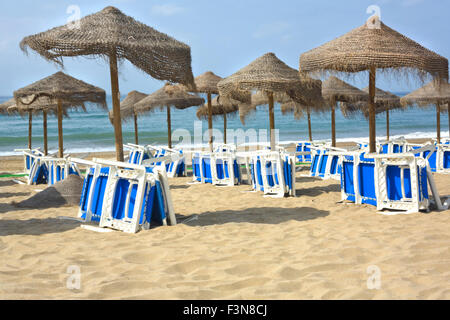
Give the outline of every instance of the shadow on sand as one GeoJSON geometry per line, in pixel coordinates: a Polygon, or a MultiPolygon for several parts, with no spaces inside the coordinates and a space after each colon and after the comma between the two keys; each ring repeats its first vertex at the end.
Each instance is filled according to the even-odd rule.
{"type": "Polygon", "coordinates": [[[201,226],[220,225],[230,223],[243,223],[266,224],[278,224],[290,221],[306,221],[325,217],[329,215],[329,211],[320,210],[309,207],[290,208],[268,207],[262,207],[258,208],[252,208],[240,210],[239,211],[231,210],[211,212],[206,212],[196,215],[180,217],[180,223],[184,222],[181,220],[190,220],[191,217],[197,216],[199,218],[183,223],[190,226],[201,226]]]}

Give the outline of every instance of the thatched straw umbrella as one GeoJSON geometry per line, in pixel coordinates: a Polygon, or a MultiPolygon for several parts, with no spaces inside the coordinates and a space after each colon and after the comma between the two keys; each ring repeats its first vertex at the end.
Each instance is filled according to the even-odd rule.
{"type": "Polygon", "coordinates": [[[237,101],[233,103],[233,100],[217,96],[211,101],[211,107],[207,104],[204,105],[197,110],[197,117],[200,119],[209,119],[213,117],[223,117],[224,125],[224,130],[223,128],[224,136],[224,143],[227,144],[227,115],[237,113],[239,110],[239,104],[237,101]]]}
{"type": "MultiPolygon", "coordinates": [[[[28,116],[29,125],[28,130],[28,149],[32,149],[32,122],[33,114],[42,113],[43,117],[44,154],[47,155],[48,153],[47,125],[47,116],[49,113],[53,114],[57,114],[57,105],[53,102],[47,97],[41,97],[36,99],[29,106],[23,107],[18,107],[14,98],[7,101],[0,105],[0,113],[11,115],[19,115],[23,117],[28,116]]],[[[63,106],[63,116],[68,117],[67,111],[65,110],[71,106],[63,106]]]]}
{"type": "Polygon", "coordinates": [[[370,152],[376,152],[375,102],[375,85],[377,69],[400,73],[405,72],[409,74],[415,74],[421,79],[431,76],[437,79],[446,81],[448,77],[448,60],[441,56],[427,49],[410,39],[390,28],[380,21],[378,16],[373,16],[362,26],[353,30],[348,33],[317,48],[302,54],[300,58],[300,71],[310,73],[319,73],[325,71],[351,73],[369,71],[369,126],[370,152]]]}
{"type": "MultiPolygon", "coordinates": [[[[129,118],[133,117],[134,121],[135,135],[135,144],[137,145],[139,144],[138,133],[138,128],[137,115],[134,109],[134,107],[138,102],[142,100],[148,96],[148,94],[142,93],[138,91],[131,91],[123,101],[121,102],[120,107],[121,119],[125,120],[129,118]]],[[[109,115],[110,120],[114,125],[114,114],[113,110],[110,110],[109,115]]]]}
{"type": "Polygon", "coordinates": [[[63,158],[63,141],[62,126],[63,110],[68,108],[85,110],[85,102],[89,102],[107,110],[106,99],[106,95],[104,90],[67,75],[61,72],[58,72],[53,75],[38,81],[14,92],[14,97],[18,108],[31,109],[34,102],[36,106],[43,105],[38,99],[48,100],[47,103],[57,105],[58,125],[59,157],[63,158]]]}
{"type": "Polygon", "coordinates": [[[335,112],[336,106],[338,102],[347,102],[364,101],[368,101],[369,97],[366,93],[351,85],[333,76],[331,76],[322,83],[322,95],[327,102],[331,109],[331,134],[332,146],[336,148],[336,133],[335,116],[335,112]]]}
{"type": "Polygon", "coordinates": [[[195,88],[192,72],[190,47],[178,41],[171,37],[143,24],[124,14],[116,8],[110,6],[97,13],[86,16],[78,21],[41,33],[23,38],[20,45],[23,51],[28,47],[36,51],[46,59],[63,65],[62,57],[85,56],[102,56],[109,60],[113,104],[114,120],[116,151],[118,161],[124,161],[121,119],[120,114],[120,103],[117,60],[128,59],[133,65],[147,73],[154,78],[187,85],[195,88]]]}
{"type": "MultiPolygon", "coordinates": [[[[390,110],[403,109],[403,107],[400,102],[400,97],[390,92],[375,88],[375,114],[386,112],[386,132],[387,140],[391,139],[390,138],[390,110]]],[[[366,119],[369,119],[369,111],[367,107],[367,103],[359,101],[360,102],[344,102],[341,106],[341,110],[346,119],[362,113],[366,119]]],[[[361,90],[369,94],[369,86],[361,90]]]]}
{"type": "Polygon", "coordinates": [[[204,105],[205,101],[203,98],[187,93],[182,86],[166,84],[164,87],[151,94],[137,103],[134,108],[134,111],[138,114],[142,114],[154,111],[158,109],[162,110],[166,108],[167,112],[168,138],[168,147],[172,149],[171,124],[171,112],[170,107],[172,106],[178,109],[185,109],[194,106],[204,105]]]}
{"type": "MultiPolygon", "coordinates": [[[[403,106],[419,105],[421,107],[426,107],[434,104],[436,107],[437,135],[437,140],[439,144],[441,140],[440,129],[440,113],[445,111],[445,110],[449,111],[448,108],[450,105],[450,84],[446,83],[439,86],[435,82],[431,82],[426,85],[400,99],[403,106]],[[444,106],[447,104],[447,107],[444,106]]],[[[448,116],[449,118],[449,137],[450,135],[450,112],[448,116]]]]}
{"type": "Polygon", "coordinates": [[[217,75],[210,71],[208,71],[198,76],[194,79],[196,88],[195,90],[186,90],[193,92],[199,93],[203,93],[207,94],[208,123],[209,137],[209,143],[210,151],[214,150],[213,149],[213,132],[212,134],[213,127],[212,116],[213,118],[212,105],[212,94],[217,94],[219,93],[217,85],[222,79],[221,77],[217,75]]]}
{"type": "Polygon", "coordinates": [[[298,71],[288,66],[280,60],[272,53],[267,53],[254,61],[234,74],[218,83],[219,91],[221,96],[232,97],[239,93],[253,91],[261,91],[267,95],[269,108],[270,133],[271,149],[275,151],[275,134],[274,105],[274,93],[287,93],[292,99],[295,94],[296,100],[306,100],[318,96],[320,97],[321,83],[312,81],[308,79],[301,77],[298,71]]]}

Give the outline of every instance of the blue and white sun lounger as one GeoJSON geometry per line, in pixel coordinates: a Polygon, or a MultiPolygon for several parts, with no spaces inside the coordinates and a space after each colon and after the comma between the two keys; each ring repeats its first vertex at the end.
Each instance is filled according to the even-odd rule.
{"type": "Polygon", "coordinates": [[[249,164],[253,190],[256,191],[262,191],[266,195],[274,197],[283,197],[286,195],[296,197],[295,177],[296,155],[281,152],[259,151],[249,155],[249,164]]]}
{"type": "Polygon", "coordinates": [[[31,166],[28,173],[28,179],[27,181],[28,185],[48,184],[48,177],[49,173],[48,170],[48,166],[46,162],[40,152],[36,152],[24,150],[23,153],[27,163],[31,166]]]}
{"type": "Polygon", "coordinates": [[[154,157],[154,154],[147,148],[139,145],[131,144],[124,145],[124,147],[130,150],[130,152],[128,157],[127,162],[131,164],[141,165],[143,161],[154,157]]]}
{"type": "MultiPolygon", "coordinates": [[[[296,149],[297,152],[311,152],[311,149],[312,143],[308,141],[300,141],[302,142],[298,142],[296,149]]],[[[310,163],[312,162],[312,158],[311,154],[306,154],[304,155],[300,155],[297,157],[297,161],[306,163],[310,163]]]]}
{"type": "Polygon", "coordinates": [[[24,173],[29,174],[31,170],[32,165],[35,158],[34,156],[44,156],[44,153],[39,150],[41,149],[38,148],[36,149],[15,149],[14,151],[18,152],[22,152],[24,156],[24,173]]]}
{"type": "Polygon", "coordinates": [[[342,156],[342,167],[341,186],[342,200],[347,200],[360,204],[364,203],[376,206],[378,210],[386,209],[403,211],[407,213],[417,212],[421,210],[429,210],[430,200],[428,189],[428,184],[430,185],[434,200],[439,210],[446,209],[442,204],[426,159],[415,156],[414,152],[420,153],[428,151],[433,153],[433,146],[428,146],[411,152],[403,153],[375,154],[367,155],[363,153],[354,152],[342,156]]]}
{"type": "Polygon", "coordinates": [[[80,205],[79,217],[87,222],[98,221],[100,227],[106,227],[130,233],[135,233],[141,230],[148,230],[153,223],[160,225],[176,225],[176,219],[173,208],[169,186],[165,171],[153,168],[118,162],[114,162],[97,159],[91,162],[73,158],[72,161],[90,166],[84,182],[83,190],[80,205]]]}
{"type": "Polygon", "coordinates": [[[64,158],[59,158],[45,157],[41,159],[47,164],[48,172],[48,185],[52,185],[67,178],[71,174],[80,176],[81,175],[77,165],[69,161],[68,157],[64,158]]]}
{"type": "Polygon", "coordinates": [[[241,176],[240,167],[234,152],[216,152],[212,153],[208,152],[197,152],[192,155],[193,181],[196,182],[211,184],[221,186],[233,186],[241,183],[241,176]]]}
{"type": "Polygon", "coordinates": [[[328,147],[311,147],[312,151],[312,161],[310,169],[310,176],[315,177],[319,177],[323,179],[331,179],[340,180],[340,175],[342,168],[340,160],[340,155],[348,150],[338,148],[328,147]]]}

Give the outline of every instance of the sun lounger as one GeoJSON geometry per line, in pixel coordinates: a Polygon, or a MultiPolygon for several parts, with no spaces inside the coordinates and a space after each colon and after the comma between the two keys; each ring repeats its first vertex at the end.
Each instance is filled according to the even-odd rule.
{"type": "Polygon", "coordinates": [[[14,151],[18,152],[22,152],[24,156],[24,173],[29,174],[34,160],[35,160],[35,157],[29,155],[31,154],[35,156],[44,156],[44,153],[41,152],[39,148],[36,149],[15,149],[14,151]]]}
{"type": "MultiPolygon", "coordinates": [[[[308,141],[302,141],[297,143],[296,150],[298,152],[311,152],[311,149],[312,143],[308,141]]],[[[312,162],[312,158],[311,154],[306,154],[304,155],[300,155],[297,157],[297,161],[306,163],[310,163],[312,162]]]]}
{"type": "Polygon", "coordinates": [[[134,234],[140,230],[148,230],[153,223],[160,225],[176,225],[176,220],[172,203],[168,181],[165,171],[155,167],[146,167],[132,164],[95,159],[91,162],[78,159],[72,159],[73,162],[91,166],[85,178],[80,204],[79,217],[83,218],[86,222],[97,221],[102,228],[106,227],[134,234]]]}
{"type": "Polygon", "coordinates": [[[130,152],[128,158],[126,159],[128,163],[132,164],[141,165],[144,160],[149,159],[154,157],[154,156],[146,147],[138,145],[132,144],[128,144],[123,146],[131,151],[130,152]]]}
{"type": "Polygon", "coordinates": [[[311,147],[312,153],[312,163],[310,169],[310,176],[315,177],[319,177],[323,179],[331,179],[340,180],[340,175],[342,168],[340,161],[340,155],[347,150],[343,149],[330,147],[311,147]]]}
{"type": "Polygon", "coordinates": [[[241,177],[240,166],[237,160],[236,153],[234,152],[197,152],[192,155],[193,181],[196,182],[218,185],[231,186],[241,183],[241,177]]]}
{"type": "Polygon", "coordinates": [[[48,175],[49,175],[47,162],[43,160],[44,158],[40,152],[29,151],[25,150],[23,153],[27,163],[29,163],[30,167],[28,175],[28,179],[27,181],[28,185],[32,185],[47,184],[48,182],[48,175]]]}
{"type": "Polygon", "coordinates": [[[77,165],[69,161],[68,158],[61,158],[44,157],[40,159],[47,164],[48,172],[48,185],[53,185],[56,183],[65,179],[72,174],[80,176],[81,175],[77,165]]]}
{"type": "Polygon", "coordinates": [[[428,184],[430,185],[434,200],[439,210],[445,209],[442,204],[431,173],[427,160],[416,156],[414,152],[419,153],[428,152],[429,157],[434,151],[432,145],[406,153],[374,154],[368,155],[356,152],[342,155],[342,167],[341,186],[342,200],[346,200],[361,204],[368,204],[376,206],[378,210],[386,209],[393,210],[399,210],[409,213],[421,210],[429,210],[430,201],[428,190],[428,184]]]}
{"type": "Polygon", "coordinates": [[[266,195],[277,197],[284,197],[285,195],[296,196],[295,179],[296,153],[291,154],[280,152],[260,151],[258,152],[254,152],[249,155],[249,163],[252,186],[255,191],[261,191],[266,195]]]}

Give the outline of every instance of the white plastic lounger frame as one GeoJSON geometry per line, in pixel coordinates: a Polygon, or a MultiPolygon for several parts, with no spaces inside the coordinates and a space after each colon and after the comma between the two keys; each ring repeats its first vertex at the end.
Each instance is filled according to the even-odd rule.
{"type": "MultiPolygon", "coordinates": [[[[101,169],[102,167],[99,163],[82,159],[75,158],[71,158],[71,162],[87,166],[86,173],[86,178],[89,174],[91,168],[95,169],[94,170],[93,179],[92,179],[90,191],[88,196],[86,209],[85,222],[89,222],[92,221],[92,217],[93,215],[92,210],[92,206],[93,196],[95,191],[95,187],[98,179],[101,173],[101,169]]],[[[82,218],[83,214],[81,207],[78,214],[78,218],[82,218]]]]}
{"type": "Polygon", "coordinates": [[[43,159],[45,158],[41,155],[38,155],[28,150],[23,150],[24,157],[26,158],[27,156],[31,159],[33,159],[30,164],[30,168],[28,172],[27,184],[32,186],[34,177],[36,175],[37,171],[41,166],[46,164],[46,163],[43,159]]]}
{"type": "Polygon", "coordinates": [[[444,160],[445,162],[445,157],[446,153],[450,153],[450,144],[441,144],[437,145],[437,159],[436,157],[437,165],[437,172],[439,173],[450,174],[450,167],[445,167],[444,160]]]}
{"type": "Polygon", "coordinates": [[[283,163],[280,154],[277,152],[271,152],[267,154],[260,156],[262,177],[264,190],[264,195],[269,195],[275,197],[284,197],[286,191],[286,187],[284,181],[283,163]],[[269,184],[269,177],[272,177],[273,185],[269,184]]]}
{"type": "MultiPolygon", "coordinates": [[[[127,233],[134,233],[138,232],[140,228],[139,223],[141,216],[143,201],[147,185],[154,186],[157,180],[160,180],[162,189],[164,194],[165,206],[168,213],[168,217],[172,225],[176,225],[176,219],[174,211],[169,187],[167,177],[164,171],[155,170],[153,173],[147,173],[145,167],[118,162],[108,161],[100,159],[93,159],[99,164],[109,166],[110,170],[105,192],[102,213],[99,226],[103,228],[108,227],[114,229],[120,230],[127,233]],[[116,185],[120,179],[127,179],[130,183],[126,200],[126,206],[127,210],[133,185],[137,185],[137,189],[135,203],[132,218],[130,219],[127,211],[126,211],[123,219],[119,220],[113,217],[113,207],[115,196],[116,185]]],[[[145,221],[141,228],[147,230],[151,226],[145,221]]],[[[163,220],[164,225],[167,225],[167,221],[163,220]]]]}
{"type": "MultiPolygon", "coordinates": [[[[185,161],[185,157],[182,151],[165,147],[161,147],[149,145],[144,147],[154,155],[152,156],[157,158],[165,156],[172,156],[174,160],[170,161],[164,161],[164,164],[161,163],[160,168],[166,170],[167,176],[170,178],[174,178],[177,173],[178,169],[180,165],[186,165],[185,161]]],[[[187,176],[186,167],[183,171],[183,176],[187,176]]]]}
{"type": "Polygon", "coordinates": [[[221,152],[217,153],[214,153],[211,159],[211,164],[212,184],[215,185],[230,186],[234,186],[240,181],[235,177],[234,164],[236,159],[235,155],[227,152],[221,152]],[[223,178],[219,178],[217,170],[217,165],[222,164],[223,178]]]}
{"type": "Polygon", "coordinates": [[[331,147],[319,147],[311,146],[312,153],[311,154],[312,163],[314,164],[314,160],[317,154],[319,155],[317,162],[315,165],[315,170],[310,172],[310,176],[314,177],[318,177],[324,180],[331,179],[340,181],[341,177],[338,171],[339,166],[341,166],[342,162],[341,155],[349,152],[346,150],[341,148],[331,147]],[[321,177],[320,169],[325,157],[326,159],[325,169],[321,177]],[[335,171],[331,172],[332,167],[334,162],[335,166],[335,171]]]}
{"type": "Polygon", "coordinates": [[[44,161],[47,165],[49,172],[48,185],[54,184],[59,181],[55,181],[57,174],[58,168],[64,168],[64,177],[59,180],[63,180],[68,177],[70,173],[70,169],[73,169],[77,175],[81,176],[80,170],[77,165],[69,160],[71,156],[67,156],[64,158],[42,157],[40,161],[44,161]]]}
{"type": "Polygon", "coordinates": [[[34,155],[35,156],[44,156],[44,153],[40,151],[40,148],[35,148],[37,149],[14,149],[15,152],[22,152],[24,156],[24,173],[29,174],[31,169],[31,163],[27,163],[27,156],[30,156],[30,153],[34,155]]]}
{"type": "Polygon", "coordinates": [[[414,213],[423,210],[429,210],[429,200],[421,195],[418,189],[421,181],[418,172],[418,168],[426,168],[427,178],[435,202],[438,210],[443,210],[448,209],[443,206],[430,169],[427,159],[415,157],[415,153],[421,153],[425,151],[430,151],[429,158],[434,151],[434,146],[430,145],[407,153],[383,154],[371,156],[375,159],[375,188],[377,196],[377,210],[389,209],[392,210],[401,210],[407,213],[414,213]],[[398,200],[392,200],[388,199],[387,190],[387,180],[386,171],[388,166],[398,166],[401,171],[401,185],[402,197],[398,200]],[[405,169],[409,169],[410,174],[411,198],[405,197],[404,173],[405,169]]]}
{"type": "Polygon", "coordinates": [[[155,155],[148,151],[147,147],[142,146],[129,143],[125,145],[124,146],[124,147],[130,150],[129,156],[125,159],[127,162],[135,164],[133,162],[137,154],[138,155],[138,159],[137,157],[138,162],[136,164],[141,165],[144,160],[144,154],[149,153],[149,156],[152,157],[155,155]]]}

